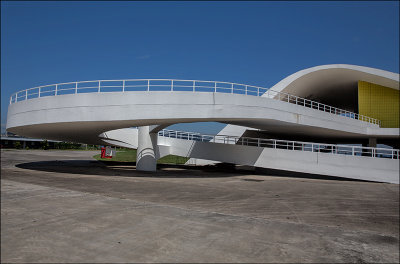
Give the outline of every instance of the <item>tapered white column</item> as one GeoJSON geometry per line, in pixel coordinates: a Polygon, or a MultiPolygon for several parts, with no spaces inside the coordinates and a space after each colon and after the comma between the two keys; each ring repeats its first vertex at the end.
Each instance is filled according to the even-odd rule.
{"type": "Polygon", "coordinates": [[[138,128],[138,145],[137,152],[136,169],[140,171],[156,171],[157,160],[158,158],[157,140],[158,136],[157,133],[150,133],[150,126],[143,126],[138,128]]]}

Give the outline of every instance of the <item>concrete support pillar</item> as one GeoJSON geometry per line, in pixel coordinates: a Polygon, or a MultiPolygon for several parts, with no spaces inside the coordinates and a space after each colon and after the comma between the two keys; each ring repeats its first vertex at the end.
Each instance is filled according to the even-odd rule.
{"type": "MultiPolygon", "coordinates": [[[[377,147],[377,138],[368,138],[368,142],[365,140],[362,145],[364,147],[375,147],[373,148],[377,147]]],[[[371,150],[367,149],[369,150],[363,150],[362,155],[363,156],[374,156],[374,155],[371,150]]]]}
{"type": "Polygon", "coordinates": [[[369,138],[368,147],[375,147],[376,149],[377,145],[377,138],[369,138]]]}
{"type": "Polygon", "coordinates": [[[150,126],[143,126],[138,128],[138,143],[137,154],[136,169],[140,171],[156,171],[156,168],[158,156],[158,151],[157,140],[158,136],[157,133],[150,133],[150,126]]]}

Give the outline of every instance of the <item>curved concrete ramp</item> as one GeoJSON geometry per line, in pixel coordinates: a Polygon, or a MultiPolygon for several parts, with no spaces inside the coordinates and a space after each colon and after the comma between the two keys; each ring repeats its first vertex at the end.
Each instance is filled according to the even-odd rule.
{"type": "MultiPolygon", "coordinates": [[[[163,130],[158,133],[157,145],[158,143],[157,158],[172,154],[197,159],[202,159],[272,169],[340,177],[381,182],[399,183],[399,150],[377,148],[359,147],[344,145],[322,144],[315,144],[307,142],[300,142],[237,137],[231,136],[221,136],[205,135],[180,131],[163,130]]],[[[136,129],[122,129],[104,133],[104,140],[117,146],[123,146],[128,144],[136,149],[139,142],[134,140],[134,136],[138,134],[136,129]]]]}
{"type": "Polygon", "coordinates": [[[41,137],[50,139],[89,143],[98,141],[98,137],[101,133],[115,129],[135,126],[158,125],[189,122],[216,121],[246,126],[261,129],[267,129],[271,127],[296,131],[300,133],[351,136],[393,136],[394,131],[381,128],[376,124],[344,116],[269,98],[233,94],[213,93],[163,92],[134,92],[118,93],[96,93],[55,96],[31,99],[11,104],[8,111],[7,128],[9,132],[31,137],[41,137]]]}

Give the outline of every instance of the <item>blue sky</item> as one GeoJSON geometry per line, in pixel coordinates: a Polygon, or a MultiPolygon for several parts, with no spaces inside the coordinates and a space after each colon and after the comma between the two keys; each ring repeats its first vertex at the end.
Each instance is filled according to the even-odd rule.
{"type": "MultiPolygon", "coordinates": [[[[16,91],[36,86],[61,82],[104,79],[137,78],[172,78],[226,81],[270,87],[283,78],[299,70],[317,65],[339,63],[367,66],[399,73],[399,1],[359,2],[313,2],[148,2],[11,2],[1,1],[1,115],[2,133],[5,125],[9,96],[16,91]]],[[[201,124],[174,125],[174,128],[215,134],[222,126],[212,123],[205,126],[201,124]]]]}

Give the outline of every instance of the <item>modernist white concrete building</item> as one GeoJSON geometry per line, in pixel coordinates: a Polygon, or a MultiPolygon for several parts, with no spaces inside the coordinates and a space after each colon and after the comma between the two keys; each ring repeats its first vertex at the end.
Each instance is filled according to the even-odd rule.
{"type": "Polygon", "coordinates": [[[7,122],[7,130],[18,135],[91,144],[112,145],[138,149],[137,170],[156,171],[156,159],[171,154],[193,158],[189,162],[203,163],[224,162],[274,169],[395,183],[399,182],[399,74],[366,67],[336,64],[315,67],[296,72],[269,89],[250,85],[210,81],[162,79],[140,80],[105,80],[64,83],[37,87],[21,91],[11,96],[7,122]],[[217,120],[228,125],[217,135],[211,135],[165,130],[170,124],[217,120]],[[377,148],[377,144],[384,144],[392,148],[377,148]]]}

